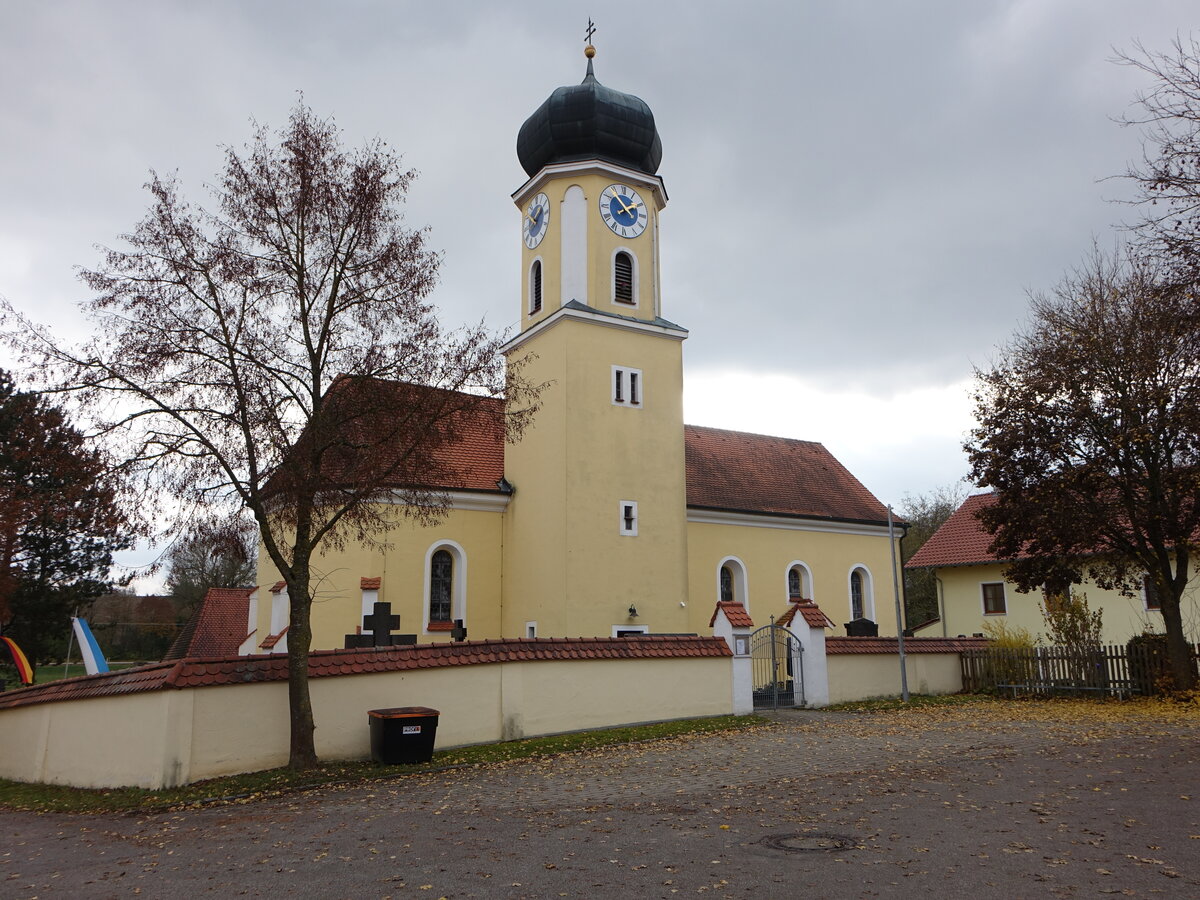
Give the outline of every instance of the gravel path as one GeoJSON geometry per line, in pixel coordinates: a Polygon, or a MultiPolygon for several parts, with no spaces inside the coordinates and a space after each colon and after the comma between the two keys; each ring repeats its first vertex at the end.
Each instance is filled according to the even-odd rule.
{"type": "Polygon", "coordinates": [[[709,893],[766,897],[907,897],[927,893],[950,897],[1200,897],[1200,719],[1166,716],[1115,705],[996,704],[875,714],[782,712],[767,727],[750,732],[694,737],[547,759],[402,778],[365,787],[325,789],[271,800],[148,816],[66,816],[0,812],[0,898],[262,896],[351,897],[668,897],[709,893]]]}

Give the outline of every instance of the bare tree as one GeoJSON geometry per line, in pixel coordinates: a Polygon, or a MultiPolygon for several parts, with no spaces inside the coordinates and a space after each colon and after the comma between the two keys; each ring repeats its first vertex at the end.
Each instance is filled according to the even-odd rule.
{"type": "Polygon", "coordinates": [[[1145,212],[1135,227],[1147,250],[1161,257],[1184,280],[1193,280],[1200,269],[1200,41],[1177,37],[1168,52],[1151,51],[1136,43],[1132,54],[1119,54],[1117,61],[1140,70],[1152,77],[1151,87],[1134,98],[1138,111],[1122,118],[1121,123],[1143,128],[1145,137],[1142,162],[1125,173],[1139,186],[1137,202],[1145,212]]]}
{"type": "Polygon", "coordinates": [[[1200,316],[1192,287],[1163,279],[1160,266],[1128,255],[1109,256],[1096,252],[1085,267],[1064,279],[1052,294],[1033,297],[1031,325],[1006,347],[1003,361],[988,371],[976,371],[975,405],[978,424],[966,445],[974,479],[997,490],[997,503],[980,513],[983,525],[994,536],[992,551],[1011,562],[1006,572],[1023,591],[1046,584],[1056,590],[1090,576],[1098,585],[1135,596],[1146,574],[1158,588],[1176,685],[1189,687],[1194,680],[1179,603],[1193,570],[1200,533],[1200,316]]]}
{"type": "MultiPolygon", "coordinates": [[[[901,564],[905,565],[959,507],[967,496],[967,485],[960,481],[917,495],[905,495],[898,510],[900,517],[909,524],[901,541],[901,564]]],[[[940,617],[935,573],[932,568],[904,570],[906,607],[904,620],[912,627],[940,617]]]]}
{"type": "Polygon", "coordinates": [[[394,510],[426,523],[443,515],[455,473],[439,450],[469,429],[493,429],[514,440],[532,415],[538,391],[502,358],[502,339],[479,327],[443,330],[428,299],[441,259],[426,246],[426,231],[406,228],[400,208],[414,176],[379,139],[348,153],[333,122],[317,118],[301,100],[275,141],[264,127],[241,152],[229,147],[208,209],[188,205],[172,179],[151,175],[152,208],[119,249],[107,249],[99,266],[81,275],[97,296],[87,306],[96,336],[83,347],[62,349],[45,331],[22,321],[17,338],[26,354],[36,354],[47,379],[92,414],[93,432],[108,442],[143,487],[143,508],[161,493],[194,508],[245,508],[255,520],[264,552],[282,575],[290,596],[289,639],[290,766],[297,769],[317,763],[307,679],[313,592],[310,564],[319,547],[356,542],[385,545],[394,510]],[[378,504],[385,491],[398,503],[378,504]]]}

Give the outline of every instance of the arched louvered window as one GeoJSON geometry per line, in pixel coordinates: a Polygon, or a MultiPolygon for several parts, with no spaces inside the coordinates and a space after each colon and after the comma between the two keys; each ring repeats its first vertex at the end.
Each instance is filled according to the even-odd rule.
{"type": "Polygon", "coordinates": [[[614,258],[614,298],[616,302],[634,304],[633,279],[633,258],[629,253],[622,251],[616,254],[614,258]]]}
{"type": "Polygon", "coordinates": [[[430,563],[430,607],[429,618],[431,622],[451,622],[453,578],[453,558],[450,552],[444,549],[440,549],[433,554],[430,563]]]}
{"type": "Polygon", "coordinates": [[[530,303],[530,314],[534,314],[540,311],[542,307],[542,265],[541,260],[535,260],[532,265],[530,273],[530,283],[529,287],[530,303]]]}

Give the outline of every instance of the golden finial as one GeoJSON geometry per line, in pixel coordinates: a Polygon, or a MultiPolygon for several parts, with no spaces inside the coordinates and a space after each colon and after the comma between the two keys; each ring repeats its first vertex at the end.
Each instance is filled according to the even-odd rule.
{"type": "Polygon", "coordinates": [[[585,55],[588,59],[592,59],[596,53],[595,47],[589,44],[585,49],[585,55]]]}

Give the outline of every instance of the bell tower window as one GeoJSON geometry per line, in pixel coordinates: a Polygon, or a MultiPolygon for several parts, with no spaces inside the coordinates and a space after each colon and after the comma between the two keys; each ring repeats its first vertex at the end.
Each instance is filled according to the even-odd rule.
{"type": "Polygon", "coordinates": [[[533,260],[530,270],[529,289],[529,311],[531,315],[540,312],[542,308],[542,295],[543,289],[542,266],[541,259],[533,260]]]}
{"type": "Polygon", "coordinates": [[[631,305],[636,305],[635,290],[635,264],[632,254],[621,249],[614,255],[613,268],[614,302],[631,305]]]}
{"type": "Polygon", "coordinates": [[[637,407],[642,406],[642,375],[641,370],[618,366],[612,366],[612,401],[614,405],[637,407]]]}

